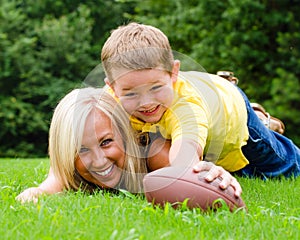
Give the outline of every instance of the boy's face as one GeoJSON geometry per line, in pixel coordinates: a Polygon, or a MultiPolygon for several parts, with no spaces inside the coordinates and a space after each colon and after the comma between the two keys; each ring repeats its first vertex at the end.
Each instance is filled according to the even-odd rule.
{"type": "Polygon", "coordinates": [[[173,84],[176,82],[179,69],[179,62],[177,67],[175,62],[171,75],[165,71],[158,69],[132,70],[124,74],[115,81],[111,86],[115,93],[116,97],[118,97],[122,105],[128,114],[132,115],[145,122],[154,123],[158,122],[161,118],[166,110],[171,106],[174,97],[173,88],[173,84]]]}

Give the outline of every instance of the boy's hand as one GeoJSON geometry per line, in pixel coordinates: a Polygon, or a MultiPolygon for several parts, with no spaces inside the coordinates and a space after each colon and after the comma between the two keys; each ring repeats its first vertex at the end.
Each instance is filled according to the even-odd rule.
{"type": "Polygon", "coordinates": [[[16,200],[20,201],[22,204],[26,202],[30,202],[37,203],[38,201],[38,197],[44,193],[43,190],[38,187],[32,187],[30,188],[29,188],[20,193],[16,198],[16,200]]]}
{"type": "Polygon", "coordinates": [[[208,182],[210,182],[219,177],[222,179],[220,186],[221,189],[225,189],[230,185],[234,188],[236,197],[240,197],[242,192],[242,189],[238,181],[227,171],[225,169],[210,162],[202,161],[201,161],[195,165],[193,169],[194,169],[195,172],[208,171],[208,172],[205,178],[208,182]]]}

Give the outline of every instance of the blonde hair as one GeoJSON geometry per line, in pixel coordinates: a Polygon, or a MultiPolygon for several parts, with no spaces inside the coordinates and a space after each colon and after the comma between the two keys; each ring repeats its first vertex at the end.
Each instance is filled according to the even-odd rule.
{"type": "Polygon", "coordinates": [[[122,108],[105,90],[88,87],[90,88],[75,89],[65,96],[58,104],[54,112],[50,127],[49,136],[49,151],[50,161],[55,177],[63,184],[66,189],[77,189],[81,186],[74,180],[75,172],[75,160],[78,156],[84,131],[86,120],[93,109],[100,109],[112,122],[113,128],[119,132],[123,140],[125,152],[125,159],[123,173],[120,182],[124,182],[124,187],[131,192],[137,193],[142,191],[142,179],[146,171],[146,163],[143,161],[140,150],[135,139],[133,130],[130,125],[129,119],[125,112],[122,108]]]}
{"type": "Polygon", "coordinates": [[[131,23],[127,25],[118,27],[117,29],[112,31],[110,36],[105,43],[102,49],[101,55],[101,59],[106,75],[111,83],[117,78],[117,71],[122,70],[129,70],[150,69],[159,67],[166,71],[171,72],[173,65],[174,59],[168,38],[163,32],[152,26],[135,23],[131,23]]]}

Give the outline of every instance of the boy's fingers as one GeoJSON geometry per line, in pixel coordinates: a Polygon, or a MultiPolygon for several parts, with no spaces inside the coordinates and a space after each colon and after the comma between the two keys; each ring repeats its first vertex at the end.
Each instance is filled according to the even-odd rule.
{"type": "Polygon", "coordinates": [[[223,177],[221,176],[223,175],[228,171],[226,171],[221,167],[214,165],[212,165],[205,178],[206,180],[210,182],[219,177],[223,177]]]}
{"type": "Polygon", "coordinates": [[[229,187],[230,186],[232,186],[234,190],[234,194],[236,197],[240,197],[242,192],[242,189],[239,183],[236,179],[236,178],[232,176],[229,172],[222,168],[222,167],[214,165],[215,164],[208,162],[202,161],[198,163],[193,168],[195,172],[208,171],[207,175],[205,177],[205,181],[206,179],[209,183],[210,182],[219,177],[222,179],[222,180],[219,185],[221,189],[225,189],[229,187]]]}
{"type": "Polygon", "coordinates": [[[234,190],[234,194],[236,197],[240,197],[242,192],[242,190],[241,186],[238,181],[237,181],[235,177],[234,177],[229,173],[228,173],[229,175],[225,177],[222,177],[222,180],[220,184],[220,188],[225,189],[229,187],[229,185],[230,187],[231,185],[234,190]]]}
{"type": "Polygon", "coordinates": [[[216,166],[213,163],[204,161],[201,161],[197,163],[193,168],[194,171],[197,172],[205,171],[209,171],[213,168],[212,167],[216,166]]]}

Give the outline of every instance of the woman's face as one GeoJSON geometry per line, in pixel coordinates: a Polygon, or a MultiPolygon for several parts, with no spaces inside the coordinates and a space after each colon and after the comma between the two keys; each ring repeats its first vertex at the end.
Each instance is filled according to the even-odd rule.
{"type": "Polygon", "coordinates": [[[87,119],[82,140],[82,144],[79,155],[75,161],[75,166],[80,175],[87,180],[100,186],[106,188],[113,188],[119,183],[122,173],[122,169],[124,168],[125,154],[123,142],[121,137],[113,127],[110,119],[100,110],[93,110],[87,118],[87,119]]]}

